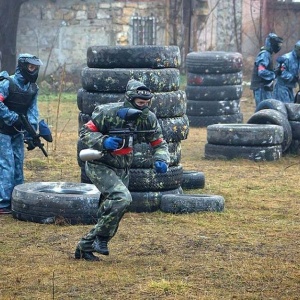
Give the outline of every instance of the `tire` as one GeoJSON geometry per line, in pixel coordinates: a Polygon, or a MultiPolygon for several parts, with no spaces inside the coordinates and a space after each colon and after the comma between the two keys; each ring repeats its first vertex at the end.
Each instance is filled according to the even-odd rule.
{"type": "Polygon", "coordinates": [[[152,212],[160,210],[161,199],[163,195],[170,194],[182,194],[183,192],[181,188],[177,188],[177,189],[165,191],[151,192],[153,191],[137,192],[131,192],[132,200],[132,202],[129,207],[128,210],[130,212],[142,213],[147,212],[152,212]]]}
{"type": "Polygon", "coordinates": [[[278,125],[252,124],[215,124],[207,126],[207,142],[211,144],[225,145],[254,146],[265,146],[282,144],[284,134],[283,127],[278,125]]]}
{"type": "Polygon", "coordinates": [[[187,54],[186,59],[186,68],[188,72],[195,73],[213,74],[232,73],[238,72],[242,71],[243,63],[243,59],[241,54],[237,52],[213,51],[207,51],[203,52],[192,52],[187,54]]]}
{"type": "Polygon", "coordinates": [[[285,103],[286,110],[287,112],[287,116],[289,121],[295,121],[300,122],[300,104],[290,103],[285,103]]]}
{"type": "Polygon", "coordinates": [[[212,116],[228,115],[240,113],[240,100],[215,101],[197,101],[189,100],[187,101],[187,105],[186,114],[189,116],[212,116]]]}
{"type": "Polygon", "coordinates": [[[243,114],[239,113],[239,114],[226,115],[214,116],[188,116],[189,122],[189,126],[192,127],[205,127],[209,125],[221,123],[242,123],[243,121],[243,114]]]}
{"type": "Polygon", "coordinates": [[[292,139],[295,140],[300,140],[300,122],[294,121],[289,121],[290,127],[291,125],[292,133],[292,139]]]}
{"type": "Polygon", "coordinates": [[[212,101],[229,100],[233,100],[240,99],[242,95],[243,89],[242,85],[228,85],[224,86],[186,86],[185,92],[186,91],[187,100],[202,101],[212,101]]]}
{"type": "Polygon", "coordinates": [[[181,186],[183,190],[192,189],[203,189],[205,185],[205,176],[203,172],[193,171],[183,171],[183,179],[181,185],[181,186]]]}
{"type": "Polygon", "coordinates": [[[181,165],[177,165],[179,166],[169,167],[167,173],[156,173],[153,168],[149,169],[143,169],[135,168],[137,169],[132,168],[130,169],[129,184],[129,191],[163,191],[175,189],[179,188],[181,184],[182,180],[183,171],[181,165]]]}
{"type": "Polygon", "coordinates": [[[286,107],[284,103],[278,100],[274,99],[266,99],[259,103],[257,107],[256,108],[255,112],[257,112],[264,109],[272,109],[276,110],[280,112],[287,117],[288,116],[286,107]]]}
{"type": "MultiPolygon", "coordinates": [[[[158,118],[183,116],[186,112],[186,96],[185,91],[180,90],[176,91],[160,93],[154,93],[152,98],[150,110],[155,113],[158,118]]],[[[77,96],[77,104],[78,108],[82,113],[92,115],[93,112],[96,106],[99,105],[111,103],[123,103],[124,98],[124,94],[118,93],[110,93],[92,92],[88,92],[83,89],[79,89],[77,96]]]]}
{"type": "Polygon", "coordinates": [[[281,145],[265,146],[244,146],[222,145],[216,145],[207,143],[205,146],[205,159],[221,159],[225,160],[238,159],[247,159],[258,162],[265,161],[272,161],[279,160],[282,156],[282,149],[281,145]]]}
{"type": "Polygon", "coordinates": [[[212,74],[213,73],[203,74],[199,74],[187,72],[187,85],[192,86],[213,86],[234,85],[241,85],[243,81],[242,75],[243,75],[241,71],[240,72],[232,73],[212,74]]]}
{"type": "Polygon", "coordinates": [[[181,63],[181,58],[179,46],[92,46],[87,48],[87,65],[91,68],[134,68],[137,66],[140,68],[152,68],[156,69],[165,68],[179,68],[181,63]]]}
{"type": "Polygon", "coordinates": [[[98,208],[100,194],[98,190],[94,185],[81,183],[57,182],[33,182],[19,185],[14,188],[12,196],[12,214],[14,218],[26,221],[30,221],[39,223],[50,224],[62,222],[68,224],[93,224],[96,220],[96,212],[98,208]]]}
{"type": "Polygon", "coordinates": [[[181,117],[169,118],[158,118],[158,121],[160,125],[162,130],[163,136],[166,142],[179,142],[183,140],[187,139],[189,131],[189,120],[187,116],[188,115],[185,115],[181,117]]]}
{"type": "Polygon", "coordinates": [[[206,212],[220,212],[224,210],[224,205],[225,201],[223,197],[218,195],[196,194],[184,194],[182,195],[163,195],[161,201],[161,205],[160,207],[161,211],[168,213],[181,214],[191,213],[206,212]]]}
{"type": "Polygon", "coordinates": [[[290,144],[292,140],[292,130],[288,120],[286,116],[280,112],[276,110],[272,109],[263,109],[253,114],[250,118],[247,123],[250,124],[273,124],[282,126],[284,131],[284,137],[282,145],[282,152],[284,153],[290,145],[290,144]]]}
{"type": "Polygon", "coordinates": [[[124,93],[113,93],[105,92],[107,93],[99,92],[89,92],[82,88],[80,88],[77,93],[77,104],[78,108],[82,113],[91,115],[97,105],[120,102],[124,100],[124,93]]]}
{"type": "Polygon", "coordinates": [[[174,68],[162,69],[143,69],[139,68],[131,69],[96,69],[85,67],[81,73],[81,82],[84,89],[91,92],[125,93],[127,84],[130,79],[133,79],[141,81],[153,92],[167,92],[179,90],[180,77],[179,70],[174,68]]]}

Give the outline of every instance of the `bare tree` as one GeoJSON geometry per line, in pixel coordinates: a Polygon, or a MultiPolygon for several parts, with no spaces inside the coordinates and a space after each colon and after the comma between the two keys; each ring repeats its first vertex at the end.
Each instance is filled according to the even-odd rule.
{"type": "Polygon", "coordinates": [[[5,70],[12,74],[15,70],[16,62],[16,44],[18,24],[20,8],[22,4],[29,0],[1,0],[0,3],[0,52],[2,52],[2,70],[5,70]]]}

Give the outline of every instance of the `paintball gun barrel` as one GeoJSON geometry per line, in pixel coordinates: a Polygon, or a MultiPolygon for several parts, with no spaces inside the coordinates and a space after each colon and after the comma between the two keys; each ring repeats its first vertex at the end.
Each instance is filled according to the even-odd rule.
{"type": "MultiPolygon", "coordinates": [[[[48,157],[48,155],[45,149],[44,148],[44,144],[41,142],[40,137],[40,136],[35,130],[29,122],[25,115],[21,114],[19,116],[24,128],[27,132],[29,136],[32,140],[28,140],[24,142],[28,144],[28,145],[27,149],[30,150],[34,149],[35,146],[39,147],[42,151],[45,157],[48,157]]],[[[51,140],[52,142],[52,137],[51,140]]]]}

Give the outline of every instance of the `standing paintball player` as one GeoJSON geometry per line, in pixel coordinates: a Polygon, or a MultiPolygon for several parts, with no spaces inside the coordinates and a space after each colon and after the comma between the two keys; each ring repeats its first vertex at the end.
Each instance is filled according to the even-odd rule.
{"type": "Polygon", "coordinates": [[[294,89],[299,82],[300,66],[300,40],[295,45],[292,51],[281,56],[282,62],[278,68],[280,68],[280,74],[277,78],[275,86],[274,94],[274,98],[283,102],[290,103],[294,103],[294,89]]]}
{"type": "Polygon", "coordinates": [[[170,159],[167,144],[163,137],[161,128],[154,113],[149,110],[153,95],[150,90],[141,82],[132,79],[127,84],[124,103],[114,107],[96,107],[92,115],[92,119],[81,128],[80,135],[81,141],[90,148],[101,151],[103,155],[101,158],[86,162],[85,169],[87,175],[99,190],[101,194],[98,212],[98,222],[90,231],[86,236],[82,237],[77,246],[75,252],[75,259],[84,259],[90,261],[97,261],[100,259],[92,253],[95,252],[104,255],[109,255],[108,243],[116,233],[120,222],[127,208],[133,200],[128,189],[129,179],[129,169],[133,159],[133,149],[129,140],[125,140],[117,136],[109,136],[109,131],[115,128],[125,128],[128,114],[132,111],[139,113],[137,118],[132,121],[137,131],[143,131],[143,133],[137,133],[127,139],[133,138],[133,144],[141,142],[147,142],[152,146],[153,152],[153,162],[154,170],[158,173],[166,173],[170,159]]]}
{"type": "Polygon", "coordinates": [[[42,64],[41,60],[35,56],[27,53],[19,55],[15,74],[10,76],[6,71],[0,72],[0,179],[0,214],[6,214],[11,213],[11,198],[12,192],[15,186],[23,183],[24,179],[23,171],[24,155],[24,138],[21,119],[20,121],[19,113],[25,115],[33,127],[37,129],[39,113],[37,105],[38,89],[36,82],[39,72],[39,68],[42,64]]]}
{"type": "Polygon", "coordinates": [[[254,65],[251,82],[250,89],[253,90],[256,106],[263,100],[273,98],[273,88],[274,82],[276,75],[273,69],[272,53],[279,53],[282,46],[283,38],[279,37],[274,33],[269,33],[265,41],[265,45],[262,47],[255,60],[254,65]]]}

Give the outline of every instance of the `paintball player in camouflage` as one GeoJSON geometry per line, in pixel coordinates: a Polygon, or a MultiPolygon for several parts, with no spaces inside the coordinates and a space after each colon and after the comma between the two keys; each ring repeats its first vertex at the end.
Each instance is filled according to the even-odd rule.
{"type": "Polygon", "coordinates": [[[272,54],[280,51],[282,45],[283,39],[279,37],[274,33],[270,33],[266,38],[264,47],[262,47],[255,60],[253,69],[251,82],[250,89],[253,90],[256,106],[263,100],[273,98],[273,86],[276,75],[273,68],[272,54]]]}
{"type": "Polygon", "coordinates": [[[34,128],[38,128],[38,120],[39,114],[37,105],[38,89],[36,82],[39,72],[39,68],[42,64],[41,60],[37,57],[33,55],[25,53],[19,55],[18,62],[15,74],[9,76],[6,70],[0,73],[0,176],[1,180],[0,185],[0,214],[4,214],[11,213],[11,198],[12,192],[15,186],[23,183],[24,179],[23,173],[24,151],[24,137],[22,129],[22,123],[18,114],[26,115],[30,123],[34,128]]]}
{"type": "Polygon", "coordinates": [[[141,142],[147,142],[152,146],[153,152],[153,166],[156,172],[161,173],[167,172],[170,157],[166,141],[163,138],[162,131],[155,114],[149,110],[151,104],[152,92],[141,82],[131,79],[127,84],[124,103],[116,106],[105,105],[96,107],[92,115],[92,119],[81,128],[80,133],[80,140],[90,148],[98,150],[103,152],[103,156],[98,159],[86,162],[85,166],[86,174],[99,190],[101,194],[98,212],[98,222],[90,231],[86,236],[82,237],[77,246],[75,252],[75,259],[84,259],[90,261],[97,261],[100,259],[92,253],[95,252],[104,255],[109,255],[108,244],[111,238],[115,235],[121,220],[132,200],[131,194],[128,189],[129,179],[129,169],[133,159],[133,150],[132,146],[120,146],[122,142],[122,138],[115,136],[108,136],[109,130],[117,127],[121,128],[126,126],[125,116],[129,109],[134,109],[142,112],[138,118],[134,122],[136,126],[136,130],[144,131],[151,130],[151,132],[139,133],[134,136],[133,144],[141,142]]]}
{"type": "Polygon", "coordinates": [[[274,94],[274,98],[283,102],[290,103],[294,103],[294,93],[293,89],[295,88],[298,83],[299,86],[300,62],[300,40],[295,45],[292,51],[281,56],[282,62],[280,65],[280,73],[276,81],[274,94]]]}

